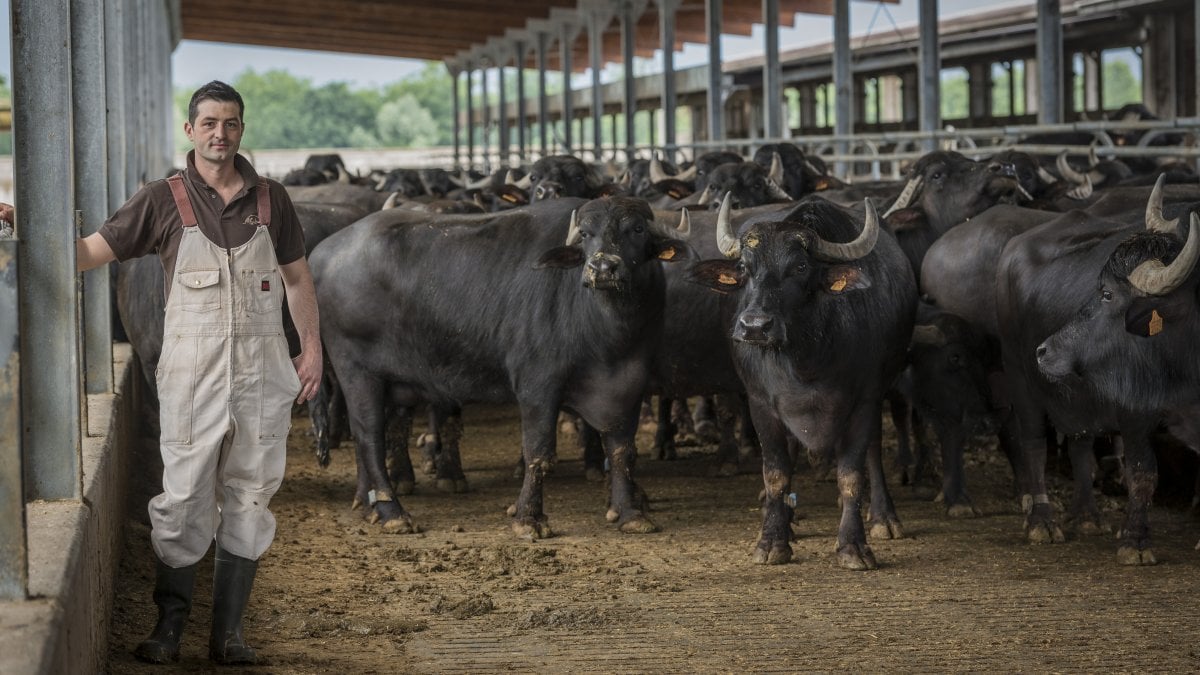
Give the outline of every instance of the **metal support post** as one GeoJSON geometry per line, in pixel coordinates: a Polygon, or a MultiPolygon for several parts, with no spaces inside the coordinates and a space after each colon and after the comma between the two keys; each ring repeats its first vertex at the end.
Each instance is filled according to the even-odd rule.
{"type": "Polygon", "coordinates": [[[503,57],[497,59],[498,105],[497,154],[501,167],[509,165],[510,137],[509,121],[507,109],[505,75],[506,67],[503,57]]]}
{"type": "MultiPolygon", "coordinates": [[[[919,130],[925,132],[937,131],[940,127],[940,58],[938,12],[938,0],[920,0],[919,13],[919,63],[918,67],[919,123],[919,130]]],[[[923,142],[923,150],[927,152],[934,150],[934,141],[930,139],[923,142]]]]}
{"type": "Polygon", "coordinates": [[[572,58],[573,44],[575,37],[575,28],[565,23],[562,28],[562,35],[560,43],[561,56],[560,61],[563,79],[562,102],[562,152],[569,155],[572,151],[572,140],[571,125],[573,116],[571,83],[572,67],[571,62],[572,58]]]}
{"type": "MultiPolygon", "coordinates": [[[[845,137],[853,133],[854,123],[853,114],[854,86],[851,72],[850,21],[849,0],[834,0],[834,14],[833,21],[834,43],[833,69],[835,96],[835,135],[845,137]]],[[[839,175],[847,175],[847,164],[843,161],[835,163],[835,172],[839,175]]],[[[844,155],[848,153],[848,143],[843,140],[837,143],[838,154],[844,155]]]]}
{"type": "Polygon", "coordinates": [[[20,346],[20,333],[18,291],[18,243],[16,239],[0,240],[0,438],[6,439],[0,446],[0,601],[25,600],[28,586],[28,552],[23,481],[20,346]]]}
{"type": "Polygon", "coordinates": [[[105,71],[107,170],[107,213],[115,212],[124,202],[130,194],[126,192],[126,152],[125,115],[127,61],[125,23],[125,4],[119,0],[105,0],[104,39],[107,55],[104,61],[105,71]]]}
{"type": "Polygon", "coordinates": [[[779,0],[762,0],[764,34],[763,91],[764,135],[772,140],[782,137],[783,126],[782,119],[782,109],[783,99],[781,86],[782,72],[779,56],[779,0]]]}
{"type": "MultiPolygon", "coordinates": [[[[622,61],[624,70],[624,78],[622,83],[625,141],[625,159],[627,164],[633,161],[635,157],[636,134],[635,125],[636,104],[635,95],[634,51],[635,43],[635,24],[638,18],[630,1],[627,0],[621,4],[620,12],[622,61]]],[[[614,148],[618,142],[614,133],[614,148]]]]}
{"type": "Polygon", "coordinates": [[[526,159],[527,143],[527,107],[525,95],[525,66],[526,50],[524,41],[514,41],[514,65],[516,69],[517,129],[518,160],[523,163],[526,159]]]}
{"type": "Polygon", "coordinates": [[[461,160],[460,156],[461,148],[460,137],[462,123],[461,125],[460,114],[459,71],[457,67],[453,67],[447,64],[447,69],[450,75],[451,79],[452,122],[453,166],[454,170],[458,170],[461,166],[461,160]]]}
{"type": "Polygon", "coordinates": [[[481,141],[482,151],[483,171],[489,175],[492,171],[490,139],[491,131],[491,105],[488,92],[488,71],[485,62],[481,61],[480,78],[482,117],[482,137],[481,141]]]}
{"type": "Polygon", "coordinates": [[[1060,0],[1037,0],[1038,11],[1036,37],[1040,89],[1039,124],[1055,124],[1063,121],[1063,42],[1060,0]]]}
{"type": "Polygon", "coordinates": [[[595,10],[588,15],[589,45],[589,59],[591,71],[591,111],[594,161],[602,161],[603,156],[602,133],[603,97],[601,82],[601,73],[603,66],[603,34],[607,21],[607,16],[595,10]]]}
{"type": "Polygon", "coordinates": [[[466,113],[467,117],[466,121],[467,155],[466,169],[469,171],[474,165],[474,133],[475,131],[473,93],[473,64],[468,62],[466,66],[466,113]]]}
{"type": "Polygon", "coordinates": [[[677,99],[676,94],[676,82],[674,60],[675,24],[675,13],[678,8],[680,0],[657,0],[659,11],[659,23],[661,47],[663,58],[663,89],[661,93],[661,103],[663,111],[664,137],[663,141],[665,158],[675,162],[677,149],[676,118],[677,99]]]}
{"type": "Polygon", "coordinates": [[[549,153],[548,142],[549,135],[548,130],[549,118],[548,111],[549,105],[546,86],[547,58],[549,43],[549,34],[540,31],[537,35],[538,104],[538,125],[540,154],[544,157],[549,153]]]}
{"type": "Polygon", "coordinates": [[[708,60],[709,76],[707,97],[708,141],[724,141],[723,91],[721,39],[722,31],[722,0],[705,0],[706,32],[708,43],[708,60]]]}

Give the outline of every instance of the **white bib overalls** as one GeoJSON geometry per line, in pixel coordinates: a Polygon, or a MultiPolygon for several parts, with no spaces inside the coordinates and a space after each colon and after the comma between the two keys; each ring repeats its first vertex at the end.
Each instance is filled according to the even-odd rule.
{"type": "Polygon", "coordinates": [[[216,245],[200,231],[180,175],[169,180],[183,224],[171,291],[167,300],[163,346],[156,376],[159,390],[163,492],[149,503],[153,548],[163,563],[176,568],[194,564],[204,556],[215,536],[220,547],[238,556],[257,561],[273,540],[276,524],[267,506],[283,480],[291,408],[301,384],[291,361],[282,325],[281,304],[284,292],[278,263],[267,227],[270,215],[268,185],[262,180],[257,187],[259,225],[248,243],[226,250],[216,245]]]}

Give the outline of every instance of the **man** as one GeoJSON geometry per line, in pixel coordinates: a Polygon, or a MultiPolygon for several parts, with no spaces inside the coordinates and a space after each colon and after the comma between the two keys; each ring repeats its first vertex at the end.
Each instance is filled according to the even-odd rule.
{"type": "Polygon", "coordinates": [[[214,80],[193,93],[184,130],[193,145],[185,171],[143,187],[96,232],[76,243],[79,270],[157,252],[166,272],[167,298],[163,350],[156,375],[159,388],[163,493],[150,500],[151,540],[158,559],[154,599],[160,613],[154,631],[134,650],[137,658],[161,664],[178,660],[180,637],[190,609],[197,564],[216,537],[210,658],[221,663],[255,663],[256,655],[241,636],[241,621],[259,559],[274,538],[275,521],[267,507],[283,477],[291,401],[304,402],[314,397],[321,377],[322,361],[314,287],[304,254],[303,235],[289,197],[279,183],[260,178],[246,160],[237,154],[244,129],[242,98],[232,87],[214,80]],[[303,350],[290,362],[280,314],[285,290],[303,350]]]}

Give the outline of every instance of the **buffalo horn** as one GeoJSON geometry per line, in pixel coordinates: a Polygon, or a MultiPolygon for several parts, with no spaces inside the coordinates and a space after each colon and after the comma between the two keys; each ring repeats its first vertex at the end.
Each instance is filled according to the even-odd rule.
{"type": "Polygon", "coordinates": [[[1092,195],[1094,191],[1094,187],[1090,175],[1083,175],[1083,181],[1079,184],[1069,190],[1066,194],[1067,197],[1077,200],[1082,200],[1086,199],[1092,195]]]}
{"type": "Polygon", "coordinates": [[[393,191],[383,205],[381,210],[386,210],[390,209],[395,208],[400,192],[398,191],[393,191]]]}
{"type": "Polygon", "coordinates": [[[532,180],[529,174],[527,174],[512,184],[523,190],[529,190],[532,186],[532,180]]]}
{"type": "Polygon", "coordinates": [[[490,184],[491,180],[491,176],[486,176],[477,181],[468,183],[466,187],[470,189],[476,190],[485,188],[490,184]]]}
{"type": "Polygon", "coordinates": [[[879,216],[869,199],[864,199],[865,209],[865,218],[863,230],[855,240],[847,243],[831,243],[818,236],[814,245],[814,254],[827,260],[839,262],[847,262],[857,260],[871,252],[876,243],[879,232],[879,216]]]}
{"type": "Polygon", "coordinates": [[[940,347],[946,345],[946,338],[944,334],[938,326],[933,324],[914,325],[911,341],[914,344],[920,344],[940,347]]]}
{"type": "Polygon", "coordinates": [[[1161,260],[1149,260],[1142,263],[1128,275],[1129,282],[1138,290],[1145,294],[1159,296],[1168,294],[1180,286],[1192,272],[1200,255],[1200,215],[1192,212],[1187,240],[1183,248],[1172,263],[1164,266],[1161,260]]]}
{"type": "Polygon", "coordinates": [[[418,178],[426,194],[432,196],[435,194],[435,190],[431,186],[426,175],[425,171],[418,171],[418,178]]]}
{"type": "Polygon", "coordinates": [[[899,196],[893,204],[885,213],[882,217],[886,218],[896,211],[908,207],[923,181],[923,176],[918,176],[909,180],[899,196]]]}
{"type": "Polygon", "coordinates": [[[729,259],[740,257],[741,246],[740,241],[733,229],[730,219],[731,197],[727,194],[722,202],[718,215],[716,232],[717,236],[717,244],[721,253],[729,259]]]}
{"type": "Polygon", "coordinates": [[[517,181],[515,176],[515,172],[510,168],[505,175],[505,185],[515,186],[517,181]]]}
{"type": "Polygon", "coordinates": [[[781,159],[777,152],[772,152],[772,159],[769,171],[769,179],[778,185],[782,183],[785,177],[781,159]]]}
{"type": "Polygon", "coordinates": [[[1063,150],[1056,159],[1056,165],[1060,174],[1067,180],[1077,185],[1083,185],[1085,181],[1085,174],[1081,174],[1072,168],[1067,160],[1067,151],[1063,150]]]}
{"type": "Polygon", "coordinates": [[[656,184],[668,179],[672,178],[663,170],[661,162],[656,152],[651,160],[649,168],[649,176],[651,183],[656,184]]]}
{"type": "Polygon", "coordinates": [[[448,174],[448,180],[455,185],[460,188],[465,188],[465,182],[461,178],[457,177],[452,174],[448,174]]]}
{"type": "Polygon", "coordinates": [[[811,160],[805,159],[804,162],[805,165],[812,175],[819,177],[825,174],[813,164],[811,160]]]}
{"type": "Polygon", "coordinates": [[[1177,231],[1179,219],[1167,220],[1163,217],[1163,187],[1165,183],[1165,174],[1160,174],[1151,193],[1147,206],[1145,216],[1146,228],[1151,231],[1173,233],[1177,231]]]}
{"type": "Polygon", "coordinates": [[[1038,175],[1042,182],[1048,185],[1056,184],[1059,179],[1049,172],[1044,167],[1040,166],[1038,168],[1038,175]]]}
{"type": "Polygon", "coordinates": [[[652,233],[659,237],[668,238],[677,238],[681,237],[686,238],[690,235],[691,227],[690,216],[686,208],[681,209],[678,225],[673,228],[668,224],[657,219],[652,221],[651,228],[652,233]]]}
{"type": "Polygon", "coordinates": [[[577,216],[577,210],[572,210],[570,223],[565,246],[572,246],[582,240],[580,229],[579,231],[577,216]]]}
{"type": "Polygon", "coordinates": [[[1089,162],[1089,169],[1094,168],[1098,165],[1099,162],[1097,154],[1095,142],[1089,148],[1088,158],[1089,162]]]}
{"type": "Polygon", "coordinates": [[[699,196],[697,204],[701,206],[707,206],[712,199],[712,195],[711,186],[707,186],[700,196],[699,196]]]}
{"type": "Polygon", "coordinates": [[[350,176],[348,172],[339,164],[337,168],[338,175],[337,182],[347,184],[350,182],[350,176]]]}
{"type": "Polygon", "coordinates": [[[768,196],[776,200],[789,201],[793,201],[793,198],[784,190],[780,186],[775,180],[769,178],[766,182],[766,187],[768,196]]]}
{"type": "Polygon", "coordinates": [[[698,166],[693,163],[693,166],[686,170],[681,172],[674,176],[674,178],[683,182],[686,182],[695,180],[698,170],[698,166]]]}

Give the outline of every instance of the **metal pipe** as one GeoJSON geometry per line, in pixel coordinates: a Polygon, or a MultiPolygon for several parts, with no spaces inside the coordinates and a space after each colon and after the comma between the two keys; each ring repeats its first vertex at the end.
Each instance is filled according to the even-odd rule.
{"type": "Polygon", "coordinates": [[[709,141],[720,141],[725,139],[723,113],[723,87],[721,45],[720,41],[722,32],[722,0],[705,0],[706,28],[706,38],[708,42],[708,58],[709,78],[707,96],[708,136],[709,141]]]}
{"type": "MultiPolygon", "coordinates": [[[[636,18],[631,2],[627,0],[621,5],[621,21],[622,59],[624,67],[624,79],[622,83],[623,95],[625,146],[624,150],[627,163],[634,161],[636,137],[635,118],[636,110],[634,60],[635,34],[634,34],[636,18]]],[[[616,135],[614,134],[614,147],[616,144],[616,135]]]]}
{"type": "Polygon", "coordinates": [[[599,11],[594,11],[589,14],[589,58],[591,70],[591,90],[592,98],[591,113],[593,137],[593,151],[595,161],[601,161],[603,156],[602,133],[603,97],[601,83],[601,72],[603,65],[603,34],[607,17],[603,16],[599,11]]]}
{"type": "Polygon", "coordinates": [[[488,93],[488,71],[485,63],[481,61],[480,78],[482,117],[482,135],[481,139],[483,171],[490,174],[492,170],[490,142],[491,130],[491,104],[488,93]]]}
{"type": "Polygon", "coordinates": [[[518,160],[523,163],[526,158],[527,134],[527,114],[525,92],[525,63],[526,51],[524,41],[514,41],[514,62],[517,77],[516,84],[517,110],[518,160]]]}
{"type": "Polygon", "coordinates": [[[25,514],[25,493],[23,485],[20,346],[18,240],[0,240],[0,364],[4,364],[0,371],[0,437],[6,440],[0,444],[0,543],[0,601],[26,600],[28,583],[28,550],[25,514]]]}
{"type": "Polygon", "coordinates": [[[466,169],[469,171],[474,166],[474,131],[475,133],[473,94],[473,64],[467,62],[466,67],[466,104],[467,158],[466,169]]]}
{"type": "MultiPolygon", "coordinates": [[[[834,0],[833,30],[834,34],[834,87],[836,91],[835,135],[844,136],[853,133],[854,123],[853,114],[854,86],[851,72],[850,21],[849,0],[834,0]]],[[[846,146],[843,141],[839,146],[839,154],[846,154],[846,146]]],[[[839,173],[845,173],[845,167],[843,163],[834,169],[839,173]]]]}
{"type": "MultiPolygon", "coordinates": [[[[71,89],[73,109],[73,138],[76,206],[83,212],[83,234],[87,235],[97,231],[106,219],[108,211],[107,194],[107,117],[92,112],[106,108],[106,97],[104,28],[104,7],[93,0],[70,0],[71,57],[71,89]]],[[[96,394],[112,392],[112,325],[108,267],[103,266],[84,274],[84,309],[85,382],[87,394],[96,394]]]]}
{"type": "Polygon", "coordinates": [[[460,135],[461,131],[460,108],[459,77],[459,71],[455,68],[447,64],[447,69],[451,77],[452,126],[453,130],[452,134],[453,156],[453,167],[456,171],[461,167],[460,160],[460,135]]]}
{"type": "Polygon", "coordinates": [[[575,37],[575,28],[565,23],[562,28],[562,35],[560,43],[561,55],[560,62],[563,78],[562,103],[562,112],[561,116],[563,131],[562,136],[563,154],[570,154],[572,150],[572,142],[571,123],[573,115],[571,81],[572,69],[571,65],[573,44],[575,37]]]}
{"type": "MultiPolygon", "coordinates": [[[[940,109],[940,61],[938,11],[938,0],[920,0],[919,17],[918,77],[919,81],[919,130],[924,131],[934,131],[941,126],[940,109]]],[[[928,152],[935,149],[930,141],[922,147],[928,152]]]]}
{"type": "Polygon", "coordinates": [[[27,499],[80,499],[81,402],[79,337],[72,162],[69,139],[71,135],[70,17],[68,0],[13,0],[12,11],[14,166],[22,167],[15,177],[15,200],[20,209],[20,222],[31,226],[20,229],[19,266],[28,273],[19,278],[22,420],[27,499]]]}
{"type": "Polygon", "coordinates": [[[1036,35],[1040,101],[1038,116],[1039,123],[1046,124],[1063,122],[1063,42],[1060,0],[1037,0],[1038,15],[1036,35]]]}
{"type": "Polygon", "coordinates": [[[546,86],[547,59],[549,36],[544,32],[538,32],[537,37],[538,103],[538,124],[540,151],[542,157],[548,155],[548,128],[549,118],[548,114],[549,104],[546,86]]]}
{"type": "Polygon", "coordinates": [[[500,166],[503,167],[509,165],[510,133],[506,97],[505,75],[506,65],[502,58],[497,61],[498,101],[498,108],[497,153],[500,166]]]}
{"type": "Polygon", "coordinates": [[[659,19],[660,39],[663,58],[663,64],[661,102],[664,118],[664,144],[665,158],[675,162],[677,149],[676,118],[677,99],[676,94],[676,81],[674,61],[674,51],[675,33],[674,26],[675,16],[680,0],[657,0],[659,11],[659,19]]]}
{"type": "Polygon", "coordinates": [[[783,99],[781,86],[782,70],[779,58],[779,0],[762,0],[762,8],[764,28],[764,62],[762,74],[763,80],[763,91],[764,135],[771,137],[778,137],[782,135],[782,103],[783,99]]]}
{"type": "Polygon", "coordinates": [[[125,122],[126,81],[127,61],[125,24],[125,3],[118,0],[105,0],[104,39],[107,52],[104,62],[105,71],[107,170],[107,212],[112,213],[122,205],[129,195],[126,191],[126,168],[127,164],[125,122]]]}
{"type": "MultiPolygon", "coordinates": [[[[123,13],[124,25],[123,34],[130,37],[125,42],[124,62],[126,67],[125,88],[126,99],[124,107],[126,112],[125,121],[129,129],[140,128],[142,121],[140,113],[139,80],[140,76],[139,53],[137,15],[137,8],[135,2],[127,2],[123,13]]],[[[137,133],[126,133],[126,153],[125,194],[130,196],[138,190],[139,157],[137,133]]]]}

